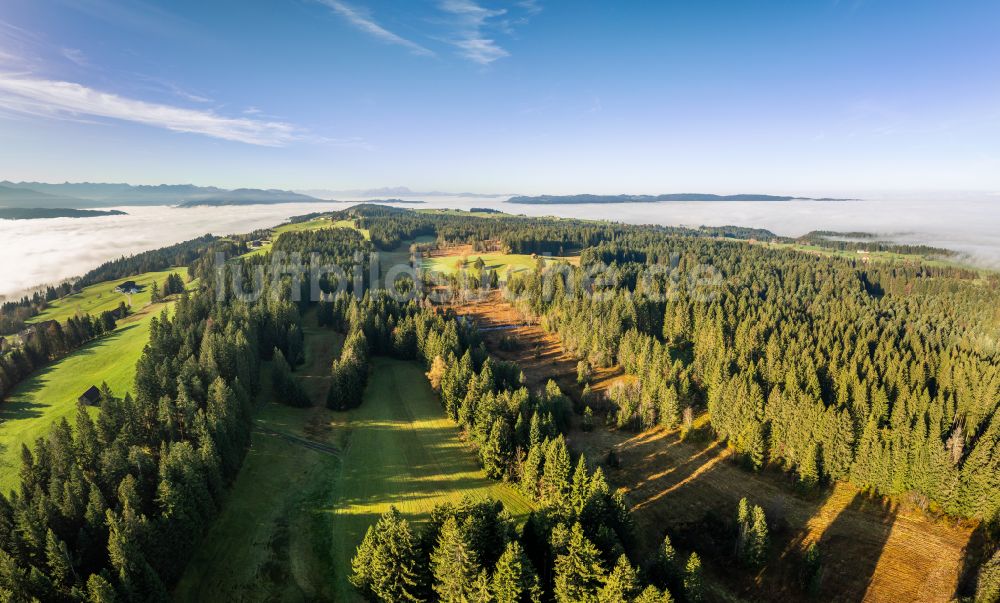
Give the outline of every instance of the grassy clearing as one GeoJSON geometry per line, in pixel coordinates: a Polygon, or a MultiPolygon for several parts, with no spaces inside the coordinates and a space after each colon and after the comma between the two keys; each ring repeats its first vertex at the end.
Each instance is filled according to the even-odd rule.
{"type": "MultiPolygon", "coordinates": [[[[525,270],[530,271],[536,269],[538,256],[523,254],[479,253],[471,253],[467,255],[453,255],[428,258],[423,258],[422,267],[434,272],[453,274],[459,271],[459,269],[472,270],[474,262],[481,257],[487,269],[498,271],[501,279],[505,279],[510,273],[525,270]]],[[[578,262],[578,258],[557,256],[542,256],[547,263],[562,260],[570,262],[578,262]]]]}
{"type": "Polygon", "coordinates": [[[416,524],[426,520],[435,505],[448,502],[457,503],[466,495],[475,499],[496,498],[516,517],[523,517],[530,509],[530,503],[511,486],[494,482],[485,477],[474,456],[460,440],[455,425],[445,417],[418,364],[376,357],[373,361],[373,373],[361,407],[349,412],[347,441],[342,468],[336,479],[329,511],[332,515],[332,531],[336,536],[332,551],[336,601],[355,599],[355,592],[346,580],[350,561],[368,526],[393,505],[416,524]]]}
{"type": "MultiPolygon", "coordinates": [[[[340,462],[335,457],[291,443],[277,436],[258,431],[254,433],[251,448],[223,509],[190,562],[174,593],[175,601],[293,601],[329,599],[329,540],[332,536],[328,518],[318,512],[329,500],[332,476],[336,474],[340,462]]],[[[305,434],[312,414],[308,409],[292,409],[269,402],[258,414],[256,424],[289,433],[305,434]]]]}
{"type": "Polygon", "coordinates": [[[384,279],[386,272],[395,266],[409,266],[412,255],[410,251],[410,246],[414,243],[427,243],[435,241],[435,237],[427,235],[421,235],[414,240],[404,241],[393,250],[389,251],[377,251],[378,255],[380,267],[380,273],[384,279]]]}
{"type": "Polygon", "coordinates": [[[16,388],[0,406],[0,491],[7,492],[16,486],[22,444],[32,445],[37,438],[45,435],[53,424],[65,417],[72,422],[75,417],[78,397],[92,385],[100,386],[105,381],[116,395],[122,395],[133,386],[135,366],[148,340],[150,322],[166,305],[156,304],[145,308],[142,312],[119,322],[119,327],[112,333],[86,345],[63,359],[39,370],[16,388]]]}
{"type": "Polygon", "coordinates": [[[137,312],[151,303],[151,288],[153,282],[157,282],[161,288],[168,275],[175,272],[186,278],[186,268],[173,268],[165,271],[150,272],[113,281],[107,281],[86,287],[79,293],[64,297],[51,303],[43,312],[26,322],[33,323],[50,320],[64,322],[69,318],[77,315],[88,314],[96,317],[102,312],[115,309],[123,301],[137,312]],[[142,290],[130,297],[113,291],[115,287],[126,280],[134,280],[142,290]]]}
{"type": "Polygon", "coordinates": [[[370,231],[367,229],[361,228],[357,226],[356,221],[352,220],[339,220],[332,223],[333,227],[348,228],[358,230],[366,240],[371,240],[370,231]]]}
{"type": "Polygon", "coordinates": [[[354,221],[350,220],[346,220],[332,221],[327,218],[318,218],[304,222],[283,224],[272,229],[273,232],[271,241],[243,255],[248,257],[262,254],[270,252],[274,241],[283,234],[289,232],[299,232],[317,230],[329,228],[353,228],[359,230],[366,239],[371,239],[368,230],[364,229],[356,228],[354,221]]]}
{"type": "MultiPolygon", "coordinates": [[[[373,359],[373,373],[361,408],[337,414],[324,408],[292,409],[267,402],[258,413],[252,447],[225,506],[175,590],[175,601],[245,600],[250,601],[351,601],[359,599],[347,580],[351,558],[367,527],[393,503],[417,524],[425,519],[436,503],[458,501],[467,495],[477,498],[499,498],[515,516],[524,517],[530,504],[512,488],[486,479],[473,455],[459,439],[455,426],[445,418],[419,364],[381,358],[373,359]],[[286,434],[336,447],[343,452],[337,455],[315,450],[274,434],[286,434]]],[[[296,372],[319,405],[325,396],[324,378],[318,374],[339,351],[340,335],[307,325],[307,363],[296,372]]]]}

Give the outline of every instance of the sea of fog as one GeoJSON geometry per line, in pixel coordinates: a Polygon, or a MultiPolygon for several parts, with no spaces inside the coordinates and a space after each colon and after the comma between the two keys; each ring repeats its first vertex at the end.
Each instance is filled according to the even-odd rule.
{"type": "MultiPolygon", "coordinates": [[[[1000,197],[961,197],[951,200],[944,198],[927,199],[891,198],[833,202],[805,201],[773,202],[684,202],[572,205],[520,205],[507,203],[505,198],[421,197],[427,204],[405,206],[412,208],[453,208],[488,207],[515,214],[559,216],[669,225],[736,225],[765,228],[784,236],[798,236],[812,230],[857,231],[871,232],[897,242],[919,243],[956,250],[977,264],[1000,269],[1000,197]]],[[[78,276],[110,259],[175,243],[209,233],[220,235],[239,233],[279,224],[294,215],[345,208],[355,201],[322,203],[188,208],[165,207],[118,207],[129,215],[78,219],[0,220],[0,297],[18,295],[31,288],[78,276]]]]}

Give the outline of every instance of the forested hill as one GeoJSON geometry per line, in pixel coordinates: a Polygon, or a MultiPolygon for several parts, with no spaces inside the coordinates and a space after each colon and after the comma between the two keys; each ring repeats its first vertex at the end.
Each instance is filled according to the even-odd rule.
{"type": "Polygon", "coordinates": [[[563,195],[516,196],[509,198],[508,203],[523,204],[549,205],[564,204],[604,204],[685,201],[789,201],[793,200],[830,201],[845,201],[849,199],[821,198],[752,194],[721,195],[702,193],[676,193],[672,194],[648,195],[595,195],[591,194],[563,195]]]}
{"type": "Polygon", "coordinates": [[[0,185],[0,207],[83,208],[134,205],[171,205],[180,204],[203,205],[230,205],[305,202],[320,201],[313,197],[289,191],[274,189],[241,189],[229,190],[216,187],[205,187],[188,184],[132,185],[121,183],[65,183],[55,184],[36,182],[16,182],[2,181],[0,185]]]}
{"type": "Polygon", "coordinates": [[[421,236],[432,236],[451,243],[471,244],[478,250],[495,243],[514,253],[550,253],[560,255],[570,250],[577,250],[608,240],[612,240],[628,232],[641,232],[653,236],[673,236],[773,240],[781,238],[768,230],[735,226],[705,227],[693,228],[652,225],[641,226],[573,219],[539,218],[501,214],[486,216],[428,213],[395,207],[363,203],[341,211],[312,213],[291,218],[290,222],[302,222],[322,217],[338,220],[356,220],[358,226],[369,231],[373,244],[380,250],[394,250],[401,242],[421,236]]]}
{"type": "Polygon", "coordinates": [[[61,208],[0,208],[0,219],[17,220],[39,219],[60,218],[64,217],[73,218],[81,218],[120,215],[127,215],[127,213],[119,210],[88,210],[61,208]]]}
{"type": "Polygon", "coordinates": [[[213,195],[201,196],[181,203],[179,207],[212,206],[251,205],[265,204],[326,202],[310,196],[283,190],[237,189],[230,191],[223,191],[213,195]]]}

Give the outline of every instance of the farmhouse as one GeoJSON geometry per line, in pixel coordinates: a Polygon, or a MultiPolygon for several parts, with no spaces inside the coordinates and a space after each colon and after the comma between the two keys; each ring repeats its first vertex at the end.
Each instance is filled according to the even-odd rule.
{"type": "Polygon", "coordinates": [[[60,324],[55,320],[47,320],[25,326],[27,327],[19,332],[18,335],[22,342],[26,342],[28,338],[37,332],[45,330],[52,326],[60,324]]]}
{"type": "Polygon", "coordinates": [[[100,391],[97,387],[93,385],[83,393],[78,399],[79,403],[92,406],[97,406],[101,400],[101,395],[100,391]]]}
{"type": "Polygon", "coordinates": [[[135,281],[130,280],[122,283],[115,288],[115,291],[120,293],[127,294],[134,294],[139,292],[139,289],[135,281]]]}

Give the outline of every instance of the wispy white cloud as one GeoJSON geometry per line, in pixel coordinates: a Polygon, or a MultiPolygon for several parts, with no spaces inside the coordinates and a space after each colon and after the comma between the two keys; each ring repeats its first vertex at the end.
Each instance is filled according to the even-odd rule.
{"type": "Polygon", "coordinates": [[[524,10],[528,15],[536,15],[542,11],[542,7],[537,0],[520,0],[517,4],[520,8],[524,10]]]}
{"type": "Polygon", "coordinates": [[[177,97],[193,102],[200,103],[213,103],[212,99],[201,95],[192,93],[183,89],[172,83],[160,81],[168,88],[168,90],[177,97]]]}
{"type": "Polygon", "coordinates": [[[199,110],[143,101],[101,91],[71,82],[42,79],[23,74],[0,73],[0,104],[7,112],[56,118],[98,117],[143,124],[172,131],[198,134],[220,139],[262,146],[282,146],[308,137],[289,123],[241,117],[236,118],[223,116],[209,110],[199,110]]]}
{"type": "Polygon", "coordinates": [[[485,33],[489,20],[505,15],[507,11],[503,9],[489,9],[479,5],[471,0],[445,0],[439,4],[440,9],[454,18],[455,34],[449,41],[459,49],[459,54],[470,60],[483,65],[487,65],[501,58],[508,57],[509,53],[485,33]]]}
{"type": "Polygon", "coordinates": [[[28,31],[0,19],[0,65],[8,69],[31,69],[37,66],[38,60],[33,50],[39,39],[37,36],[28,31]]]}
{"type": "Polygon", "coordinates": [[[81,50],[73,48],[62,48],[61,51],[62,56],[71,62],[81,67],[89,67],[90,64],[85,54],[81,50]]]}
{"type": "Polygon", "coordinates": [[[317,0],[328,7],[356,28],[386,43],[397,45],[407,48],[414,54],[424,56],[434,56],[434,52],[423,46],[399,35],[381,26],[368,14],[339,0],[317,0]]]}

